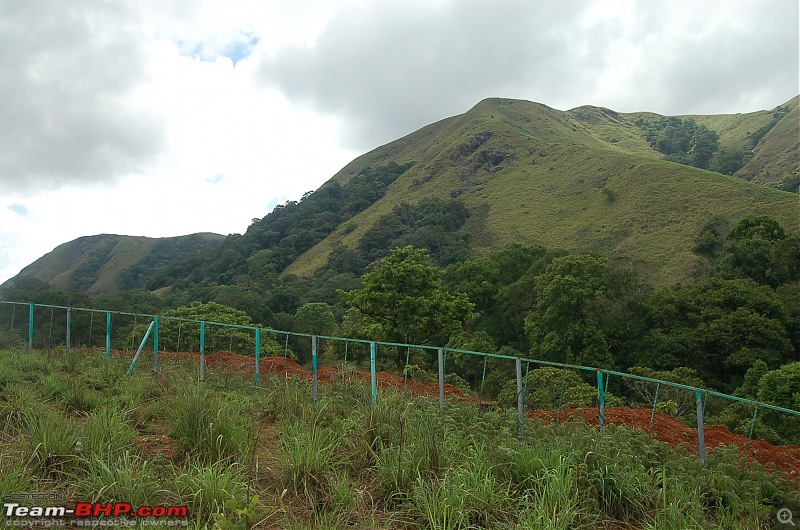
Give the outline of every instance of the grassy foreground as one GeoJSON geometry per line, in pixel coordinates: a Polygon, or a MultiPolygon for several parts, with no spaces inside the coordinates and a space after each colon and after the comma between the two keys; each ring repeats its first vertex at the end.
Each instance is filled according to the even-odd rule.
{"type": "Polygon", "coordinates": [[[333,384],[321,387],[319,404],[312,404],[309,385],[296,379],[270,378],[254,391],[250,382],[225,374],[209,374],[209,383],[196,383],[196,366],[168,364],[157,379],[142,370],[126,378],[127,360],[99,355],[0,351],[0,497],[26,492],[47,492],[61,497],[55,504],[82,502],[126,502],[135,505],[188,505],[190,528],[256,528],[561,529],[580,528],[685,529],[754,529],[774,527],[779,506],[800,513],[800,492],[782,476],[751,462],[745,467],[737,450],[712,450],[705,467],[691,454],[681,454],[639,432],[610,427],[603,433],[577,422],[558,426],[526,425],[526,442],[520,443],[515,411],[484,411],[449,403],[443,414],[433,400],[408,398],[399,392],[382,392],[373,407],[368,387],[360,384],[333,384]]]}

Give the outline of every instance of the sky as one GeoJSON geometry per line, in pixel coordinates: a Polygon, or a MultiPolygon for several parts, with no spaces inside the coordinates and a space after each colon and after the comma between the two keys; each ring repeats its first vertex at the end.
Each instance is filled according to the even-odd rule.
{"type": "Polygon", "coordinates": [[[82,236],[108,233],[165,238],[199,232],[243,233],[254,218],[262,218],[275,206],[319,187],[353,158],[440,119],[463,113],[486,97],[520,98],[563,110],[589,104],[624,112],[649,111],[667,115],[749,112],[774,108],[800,93],[800,3],[794,0],[371,0],[0,0],[0,219],[0,283],[57,246],[82,236]]]}

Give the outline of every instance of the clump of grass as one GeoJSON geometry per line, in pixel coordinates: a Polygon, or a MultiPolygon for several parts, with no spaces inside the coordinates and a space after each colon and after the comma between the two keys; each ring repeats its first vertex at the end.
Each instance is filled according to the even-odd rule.
{"type": "Polygon", "coordinates": [[[247,497],[248,493],[246,479],[239,464],[229,464],[221,461],[209,464],[197,459],[189,459],[182,469],[175,468],[173,472],[175,503],[189,506],[189,513],[195,517],[195,523],[199,529],[210,523],[213,513],[225,513],[225,502],[233,500],[237,500],[247,497]]]}
{"type": "Polygon", "coordinates": [[[280,466],[277,472],[283,487],[296,492],[313,504],[320,499],[337,477],[336,470],[347,462],[341,451],[344,441],[342,433],[330,427],[323,426],[316,422],[306,424],[290,420],[285,420],[280,423],[279,448],[285,459],[285,464],[280,466]]]}
{"type": "Polygon", "coordinates": [[[0,397],[0,424],[4,432],[12,431],[15,432],[20,429],[24,421],[26,414],[40,415],[45,413],[50,410],[50,406],[39,396],[37,392],[26,384],[21,382],[7,384],[4,392],[0,397]]]}
{"type": "Polygon", "coordinates": [[[54,477],[72,470],[78,462],[77,445],[78,437],[72,424],[68,422],[56,412],[50,411],[43,413],[30,412],[24,415],[19,433],[27,438],[28,444],[27,454],[28,460],[35,468],[46,475],[54,477]]]}
{"type": "Polygon", "coordinates": [[[132,447],[137,432],[130,424],[131,411],[110,407],[102,407],[86,415],[86,423],[80,428],[81,454],[87,459],[94,455],[107,459],[126,452],[132,447]]]}
{"type": "Polygon", "coordinates": [[[535,476],[525,482],[526,488],[521,496],[521,503],[522,509],[519,517],[520,529],[546,528],[556,530],[573,528],[584,519],[586,510],[581,508],[581,500],[577,486],[575,465],[562,457],[550,465],[546,463],[538,471],[535,476]]]}
{"type": "Polygon", "coordinates": [[[234,406],[230,401],[217,397],[202,386],[192,386],[178,395],[172,402],[171,426],[169,434],[181,444],[185,454],[209,462],[234,460],[243,461],[248,459],[254,449],[256,433],[249,411],[234,406]]]}
{"type": "Polygon", "coordinates": [[[92,454],[85,462],[85,474],[77,479],[78,491],[92,502],[127,502],[135,506],[150,505],[156,505],[165,498],[165,493],[159,485],[160,478],[150,462],[142,457],[129,451],[119,454],[111,455],[92,454]]]}
{"type": "Polygon", "coordinates": [[[462,454],[463,459],[461,464],[448,467],[441,478],[430,477],[426,479],[419,475],[411,499],[415,507],[423,517],[426,524],[436,528],[492,528],[509,519],[514,507],[510,485],[507,481],[498,480],[492,470],[485,449],[481,446],[473,446],[468,454],[462,454]]]}
{"type": "Polygon", "coordinates": [[[28,469],[22,461],[0,452],[0,499],[8,499],[10,494],[31,491],[31,487],[34,481],[28,469]]]}
{"type": "Polygon", "coordinates": [[[79,378],[66,377],[65,374],[53,373],[44,377],[42,381],[42,391],[55,402],[61,404],[68,412],[75,413],[84,413],[89,412],[95,408],[99,402],[96,392],[87,387],[85,383],[79,378]]]}

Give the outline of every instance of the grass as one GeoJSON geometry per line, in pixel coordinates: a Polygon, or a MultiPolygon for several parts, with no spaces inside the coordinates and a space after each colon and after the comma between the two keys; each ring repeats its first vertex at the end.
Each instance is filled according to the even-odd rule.
{"type": "Polygon", "coordinates": [[[319,403],[312,403],[307,383],[274,377],[264,380],[258,392],[243,378],[224,378],[227,386],[197,385],[193,368],[175,365],[154,384],[150,374],[115,377],[115,361],[99,356],[48,356],[38,353],[0,351],[0,367],[13,367],[22,382],[7,380],[0,401],[4,415],[0,440],[0,495],[31,491],[56,492],[77,502],[129,502],[136,505],[188,505],[190,528],[277,528],[526,529],[627,528],[631,529],[698,528],[754,529],[772,527],[778,505],[800,510],[800,493],[780,474],[766,472],[758,463],[745,466],[737,450],[711,450],[705,467],[693,455],[674,450],[640,432],[609,426],[604,433],[577,422],[558,425],[527,424],[525,443],[519,441],[515,410],[479,410],[450,402],[441,413],[435,400],[410,398],[397,391],[381,392],[374,407],[367,385],[338,383],[321,387],[319,403]],[[69,394],[60,391],[70,380],[88,390],[95,404],[90,411],[78,410],[69,394]],[[43,370],[42,358],[48,359],[49,370],[43,370]]]}

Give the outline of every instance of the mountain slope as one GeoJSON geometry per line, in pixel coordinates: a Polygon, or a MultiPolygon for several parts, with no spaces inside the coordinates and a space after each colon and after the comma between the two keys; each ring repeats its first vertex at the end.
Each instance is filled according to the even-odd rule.
{"type": "Polygon", "coordinates": [[[154,238],[106,234],[82,237],[59,246],[23,269],[20,274],[4,283],[1,287],[11,287],[17,278],[35,277],[65,291],[72,290],[83,291],[92,296],[102,296],[113,295],[120,291],[141,287],[137,278],[169,262],[182,260],[210,249],[218,248],[226,238],[222,235],[206,233],[164,238],[154,238]]]}
{"type": "MultiPolygon", "coordinates": [[[[390,186],[386,196],[298,258],[286,271],[305,276],[322,266],[337,241],[352,247],[392,208],[403,202],[413,203],[432,196],[460,198],[474,213],[471,223],[473,252],[479,255],[511,241],[543,244],[548,248],[622,254],[652,269],[657,284],[687,279],[702,269],[705,260],[693,252],[695,238],[715,215],[733,221],[749,213],[769,214],[793,231],[797,229],[798,195],[761,186],[730,176],[668,162],[644,140],[634,122],[644,114],[621,114],[605,109],[585,106],[565,113],[536,103],[495,98],[484,100],[468,112],[439,124],[439,135],[423,134],[424,129],[358,158],[331,179],[342,183],[367,165],[417,160],[416,164],[390,186]]],[[[755,113],[751,126],[765,121],[763,115],[755,113]]]]}

